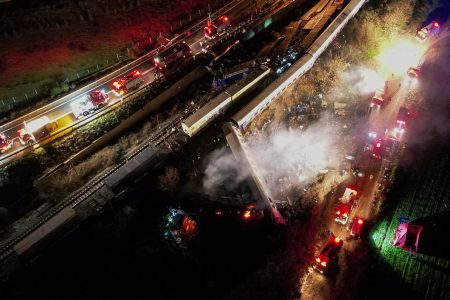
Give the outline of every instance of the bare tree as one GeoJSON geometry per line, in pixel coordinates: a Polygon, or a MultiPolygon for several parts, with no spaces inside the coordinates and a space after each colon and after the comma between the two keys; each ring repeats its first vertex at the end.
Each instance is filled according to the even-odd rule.
{"type": "Polygon", "coordinates": [[[180,180],[179,171],[174,167],[170,166],[165,168],[165,170],[164,174],[158,177],[159,181],[159,186],[162,191],[167,192],[173,192],[176,188],[178,185],[180,180]]]}

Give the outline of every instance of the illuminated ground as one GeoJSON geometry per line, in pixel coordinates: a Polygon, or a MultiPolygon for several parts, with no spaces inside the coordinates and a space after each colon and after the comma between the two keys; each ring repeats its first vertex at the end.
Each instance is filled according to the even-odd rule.
{"type": "Polygon", "coordinates": [[[142,40],[151,36],[155,39],[161,33],[168,33],[172,24],[186,18],[186,13],[194,9],[197,14],[199,8],[206,12],[208,2],[212,5],[213,1],[196,0],[192,1],[171,2],[169,7],[160,1],[134,1],[122,6],[121,1],[96,1],[89,3],[74,4],[69,1],[55,1],[51,4],[42,3],[31,8],[26,9],[2,8],[3,21],[0,27],[5,32],[1,39],[0,48],[0,79],[2,83],[0,87],[0,98],[6,102],[0,104],[0,111],[5,110],[8,104],[15,105],[10,98],[22,99],[24,94],[33,95],[36,88],[38,92],[51,89],[57,82],[61,83],[67,78],[74,80],[79,72],[80,77],[87,74],[87,68],[93,73],[97,65],[102,66],[114,63],[118,52],[123,58],[126,54],[126,49],[133,42],[142,40]]]}
{"type": "Polygon", "coordinates": [[[448,299],[450,288],[450,260],[448,242],[448,216],[450,205],[450,194],[448,170],[450,166],[449,145],[442,141],[448,141],[449,135],[449,127],[445,120],[449,113],[449,105],[447,101],[442,101],[442,95],[449,95],[449,87],[441,83],[450,81],[450,74],[444,66],[449,64],[446,53],[450,44],[448,36],[436,42],[430,58],[424,66],[424,78],[422,84],[424,98],[422,105],[423,111],[417,121],[412,127],[410,147],[406,149],[393,190],[387,200],[386,209],[392,213],[387,213],[375,224],[370,236],[370,241],[373,248],[373,258],[372,267],[376,273],[368,279],[367,290],[381,297],[389,290],[389,294],[394,292],[418,299],[448,299]],[[419,245],[420,254],[413,255],[403,250],[395,248],[390,245],[395,230],[401,217],[408,218],[415,223],[423,225],[425,230],[419,245]],[[386,286],[386,290],[375,291],[370,287],[377,286],[381,282],[386,286]]]}

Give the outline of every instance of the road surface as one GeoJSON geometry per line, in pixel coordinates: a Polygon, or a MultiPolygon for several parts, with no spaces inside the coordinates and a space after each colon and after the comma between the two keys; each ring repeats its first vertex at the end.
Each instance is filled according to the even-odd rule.
{"type": "MultiPolygon", "coordinates": [[[[155,80],[153,61],[156,51],[152,51],[139,59],[91,84],[72,93],[44,107],[27,114],[0,126],[0,131],[11,138],[13,142],[12,148],[0,155],[0,166],[9,162],[19,159],[40,145],[36,143],[34,146],[22,145],[17,137],[17,131],[24,127],[23,122],[25,121],[29,122],[42,116],[47,116],[50,120],[58,123],[58,130],[70,127],[83,120],[79,120],[73,115],[70,103],[88,95],[91,91],[98,90],[104,90],[109,96],[109,105],[103,109],[96,111],[94,115],[90,117],[90,121],[94,120],[102,110],[110,108],[114,105],[120,105],[124,97],[115,95],[112,91],[111,86],[114,81],[133,70],[138,69],[143,75],[144,84],[140,85],[140,90],[155,80]]],[[[223,7],[212,15],[213,18],[223,14],[229,16],[231,20],[238,20],[241,16],[242,12],[254,9],[253,1],[247,0],[242,0],[238,1],[233,1],[223,7]]],[[[203,27],[206,22],[206,18],[188,30],[192,33],[184,39],[191,49],[194,56],[202,51],[201,42],[204,38],[203,27]]],[[[65,130],[44,142],[48,142],[66,134],[69,130],[65,130]]],[[[182,40],[177,37],[176,41],[182,40]]]]}
{"type": "MultiPolygon", "coordinates": [[[[379,202],[380,188],[384,185],[383,176],[385,168],[391,169],[394,165],[394,161],[406,141],[406,137],[400,137],[399,141],[392,156],[387,156],[377,160],[373,159],[371,166],[371,172],[362,178],[356,179],[356,184],[363,192],[356,207],[352,210],[347,225],[342,225],[335,222],[333,212],[325,216],[324,224],[336,235],[345,241],[338,258],[338,267],[333,273],[326,276],[315,271],[310,267],[300,282],[301,299],[330,299],[345,295],[350,299],[358,283],[362,278],[362,274],[365,270],[365,265],[356,265],[363,261],[366,253],[363,246],[364,240],[356,240],[350,236],[348,228],[355,216],[361,216],[368,224],[373,219],[375,207],[373,201],[376,197],[379,202]]],[[[396,124],[396,117],[400,107],[405,105],[405,100],[412,89],[420,89],[420,85],[412,83],[405,73],[403,76],[395,76],[388,78],[389,82],[388,93],[392,94],[392,99],[387,106],[379,110],[372,111],[365,125],[361,130],[367,132],[372,130],[388,136],[396,124]]],[[[429,59],[434,51],[427,51],[424,58],[429,59]]],[[[333,201],[337,206],[339,195],[335,195],[333,201]]],[[[326,243],[327,237],[323,237],[322,246],[326,243]]],[[[428,41],[428,46],[432,48],[433,41],[428,41]]]]}

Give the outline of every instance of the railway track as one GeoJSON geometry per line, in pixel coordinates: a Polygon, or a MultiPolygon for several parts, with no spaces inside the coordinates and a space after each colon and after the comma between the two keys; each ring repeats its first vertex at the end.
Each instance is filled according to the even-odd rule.
{"type": "MultiPolygon", "coordinates": [[[[93,181],[90,185],[80,190],[70,197],[65,200],[46,210],[40,215],[40,219],[21,233],[0,248],[0,261],[4,260],[7,257],[14,251],[12,247],[26,236],[53,217],[62,210],[67,207],[75,208],[105,186],[104,181],[108,176],[112,174],[127,162],[150,146],[158,146],[169,139],[173,135],[181,131],[179,125],[182,119],[183,119],[195,111],[195,106],[191,106],[181,114],[158,131],[155,135],[150,137],[142,143],[142,145],[114,167],[101,173],[93,181]]],[[[205,98],[202,102],[206,102],[205,98]]]]}
{"type": "MultiPolygon", "coordinates": [[[[88,92],[99,88],[106,85],[114,79],[118,78],[132,70],[149,62],[158,53],[164,49],[183,40],[189,40],[189,36],[183,33],[174,35],[172,39],[168,39],[168,44],[160,46],[97,80],[67,95],[60,98],[55,101],[8,122],[0,125],[0,133],[14,132],[10,136],[15,136],[15,132],[22,126],[24,121],[35,119],[40,116],[44,116],[60,107],[66,106],[75,99],[77,99],[88,92]]],[[[52,141],[56,138],[60,138],[65,135],[87,124],[108,112],[118,107],[125,101],[117,101],[113,108],[107,107],[88,117],[76,121],[66,126],[59,128],[55,131],[31,145],[20,146],[20,148],[12,150],[7,153],[0,155],[0,166],[4,166],[13,161],[17,160],[33,147],[40,146],[52,141]]],[[[233,0],[210,14],[213,19],[223,14],[231,14],[238,8],[248,7],[250,2],[247,0],[233,0]]],[[[205,23],[208,18],[203,18],[182,32],[190,32],[190,35],[201,32],[205,23]]],[[[151,81],[141,87],[138,91],[144,90],[148,86],[154,81],[151,81]]],[[[190,40],[195,44],[201,40],[190,40]]],[[[128,97],[131,101],[133,97],[128,97]]]]}
{"type": "MultiPolygon", "coordinates": [[[[195,111],[194,105],[192,105],[172,121],[166,125],[146,141],[136,150],[114,167],[101,173],[93,180],[91,184],[80,190],[70,197],[65,200],[58,203],[56,205],[42,213],[42,214],[35,223],[31,225],[16,236],[4,244],[0,249],[0,261],[2,261],[15,251],[12,247],[28,235],[53,217],[66,207],[76,208],[78,206],[95,193],[105,186],[104,181],[107,177],[116,171],[128,161],[150,146],[158,146],[175,134],[181,132],[179,125],[182,119],[195,111]]],[[[209,99],[203,99],[199,102],[207,101],[209,99]]]]}
{"type": "Polygon", "coordinates": [[[13,246],[22,239],[54,216],[63,209],[69,206],[72,208],[76,207],[95,193],[101,189],[104,185],[104,179],[113,173],[131,159],[151,145],[157,146],[164,142],[169,137],[179,131],[177,129],[173,130],[171,128],[176,128],[175,125],[180,122],[184,115],[179,117],[174,120],[165,126],[154,136],[149,138],[143,145],[133,152],[125,159],[123,160],[113,168],[102,173],[88,186],[79,191],[74,195],[56,205],[42,213],[39,220],[25,230],[0,248],[0,261],[4,259],[13,252],[12,246],[13,246]]]}

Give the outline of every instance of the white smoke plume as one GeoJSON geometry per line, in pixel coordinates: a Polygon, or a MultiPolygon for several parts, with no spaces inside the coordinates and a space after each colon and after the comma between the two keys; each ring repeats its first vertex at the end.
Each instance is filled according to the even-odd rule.
{"type": "Polygon", "coordinates": [[[212,152],[206,159],[207,166],[204,171],[205,175],[203,179],[203,187],[206,193],[213,194],[219,189],[223,189],[231,191],[237,188],[244,180],[248,178],[250,170],[239,165],[230,150],[224,147],[212,152]]]}
{"type": "Polygon", "coordinates": [[[378,89],[383,88],[385,83],[385,79],[379,74],[373,70],[366,67],[360,66],[352,67],[347,70],[341,74],[342,85],[351,88],[354,93],[362,95],[371,93],[378,89]]]}
{"type": "Polygon", "coordinates": [[[303,131],[297,130],[279,129],[275,131],[265,140],[261,139],[250,142],[247,146],[253,161],[256,164],[269,187],[274,192],[280,189],[280,180],[287,186],[309,183],[312,180],[319,174],[335,164],[336,160],[336,154],[337,130],[326,122],[327,118],[322,118],[303,131]]]}

